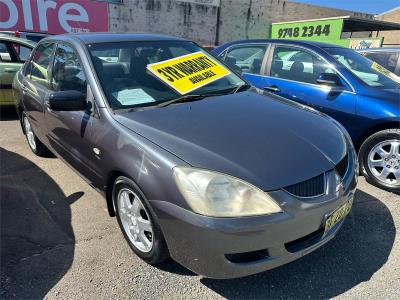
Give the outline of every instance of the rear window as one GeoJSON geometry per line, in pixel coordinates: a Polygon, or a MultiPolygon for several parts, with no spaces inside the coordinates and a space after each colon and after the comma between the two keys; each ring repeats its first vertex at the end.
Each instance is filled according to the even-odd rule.
{"type": "Polygon", "coordinates": [[[342,65],[354,74],[358,78],[363,82],[369,86],[379,88],[399,89],[400,78],[388,70],[383,69],[379,64],[370,60],[362,55],[351,49],[336,47],[326,48],[324,49],[329,53],[342,65]]]}
{"type": "Polygon", "coordinates": [[[388,70],[394,73],[395,72],[400,53],[390,52],[368,52],[363,55],[365,56],[373,61],[377,62],[379,64],[388,70]]]}

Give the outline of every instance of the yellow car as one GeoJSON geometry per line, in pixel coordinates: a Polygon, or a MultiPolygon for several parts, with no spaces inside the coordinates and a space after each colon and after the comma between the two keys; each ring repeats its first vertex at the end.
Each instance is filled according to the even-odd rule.
{"type": "Polygon", "coordinates": [[[31,41],[23,39],[5,35],[0,35],[0,106],[14,105],[15,102],[12,91],[12,84],[14,76],[29,56],[31,52],[35,45],[35,43],[31,41]]]}

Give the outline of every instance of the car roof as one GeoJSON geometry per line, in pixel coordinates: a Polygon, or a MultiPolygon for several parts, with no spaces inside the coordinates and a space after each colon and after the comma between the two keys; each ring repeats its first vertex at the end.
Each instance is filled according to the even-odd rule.
{"type": "Polygon", "coordinates": [[[360,49],[356,51],[360,52],[400,52],[400,47],[384,47],[382,48],[374,48],[360,49]]]}
{"type": "Polygon", "coordinates": [[[12,36],[5,34],[0,33],[0,41],[4,41],[15,42],[21,43],[21,44],[32,48],[35,47],[36,43],[30,40],[24,39],[25,38],[20,38],[12,36]]]}
{"type": "Polygon", "coordinates": [[[86,33],[66,34],[51,36],[46,38],[45,41],[58,40],[62,40],[66,41],[71,40],[79,40],[85,44],[97,43],[114,42],[142,41],[188,41],[188,40],[172,36],[157,34],[135,33],[108,33],[86,33]]]}
{"type": "Polygon", "coordinates": [[[312,46],[320,48],[345,48],[343,47],[338,45],[320,42],[311,41],[297,40],[274,39],[250,39],[248,40],[239,40],[227,43],[227,44],[222,45],[222,47],[227,46],[238,44],[249,43],[273,43],[286,44],[302,46],[312,46]]]}

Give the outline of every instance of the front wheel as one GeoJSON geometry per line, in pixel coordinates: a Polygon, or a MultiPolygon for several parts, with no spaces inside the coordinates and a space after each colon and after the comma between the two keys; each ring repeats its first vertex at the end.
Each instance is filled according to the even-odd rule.
{"type": "Polygon", "coordinates": [[[400,192],[400,129],[388,129],[376,133],[370,136],[362,145],[359,152],[359,159],[362,172],[367,181],[374,185],[392,192],[400,192]]]}
{"type": "Polygon", "coordinates": [[[170,256],[162,233],[156,220],[155,216],[147,202],[144,195],[140,191],[133,181],[128,178],[121,176],[115,182],[113,190],[113,201],[116,212],[116,216],[120,227],[127,242],[134,252],[141,258],[148,263],[156,265],[162,263],[170,256]]]}
{"type": "Polygon", "coordinates": [[[24,133],[26,137],[28,144],[29,147],[33,153],[39,156],[42,156],[48,153],[49,151],[45,145],[38,139],[33,130],[30,122],[26,114],[24,112],[22,116],[23,117],[22,122],[24,129],[24,133]]]}

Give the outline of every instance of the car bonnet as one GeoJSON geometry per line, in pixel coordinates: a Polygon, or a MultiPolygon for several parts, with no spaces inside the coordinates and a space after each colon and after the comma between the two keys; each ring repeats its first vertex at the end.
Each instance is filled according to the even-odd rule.
{"type": "Polygon", "coordinates": [[[237,94],[206,98],[200,101],[174,104],[166,107],[116,114],[115,118],[118,122],[175,155],[192,166],[217,171],[241,178],[265,190],[273,190],[309,179],[333,168],[344,156],[347,148],[345,136],[329,117],[307,110],[289,102],[251,92],[242,92],[237,94]]]}

